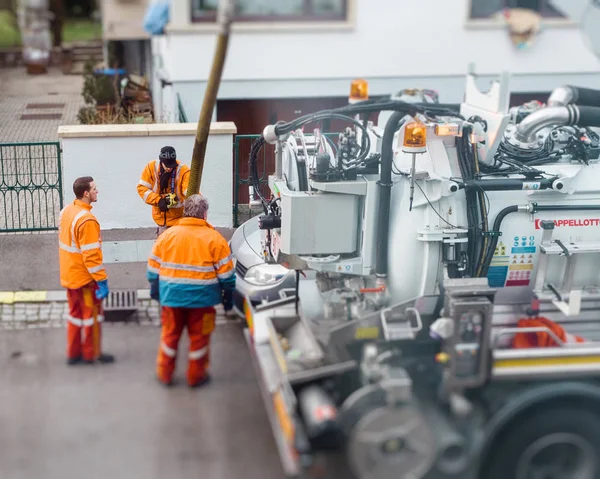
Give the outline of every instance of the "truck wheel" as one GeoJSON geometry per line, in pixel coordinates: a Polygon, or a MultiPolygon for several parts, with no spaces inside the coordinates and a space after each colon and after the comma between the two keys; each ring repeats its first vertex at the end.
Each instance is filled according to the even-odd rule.
{"type": "Polygon", "coordinates": [[[480,477],[487,479],[600,479],[600,458],[597,453],[600,449],[600,416],[586,410],[564,407],[535,412],[525,420],[516,424],[508,431],[497,438],[480,477]]]}

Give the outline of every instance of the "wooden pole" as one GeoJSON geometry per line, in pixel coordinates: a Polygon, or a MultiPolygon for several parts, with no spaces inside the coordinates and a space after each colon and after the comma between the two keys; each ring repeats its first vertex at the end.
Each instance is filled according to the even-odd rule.
{"type": "Polygon", "coordinates": [[[231,22],[233,15],[233,0],[221,0],[219,7],[219,21],[220,31],[218,35],[213,62],[204,97],[196,134],[192,156],[190,171],[190,177],[186,197],[199,193],[204,163],[205,159],[206,147],[209,134],[211,121],[227,52],[231,22]]]}

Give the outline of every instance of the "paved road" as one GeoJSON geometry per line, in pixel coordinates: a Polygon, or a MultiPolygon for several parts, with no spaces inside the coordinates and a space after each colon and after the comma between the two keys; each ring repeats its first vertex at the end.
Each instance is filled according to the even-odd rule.
{"type": "Polygon", "coordinates": [[[50,68],[49,73],[45,75],[27,75],[25,67],[17,68],[0,69],[0,84],[2,93],[0,97],[0,143],[42,141],[58,141],[57,132],[59,125],[78,124],[77,113],[84,103],[81,95],[83,86],[83,77],[79,75],[64,75],[58,67],[50,68]],[[21,119],[22,115],[30,115],[47,114],[60,115],[59,119],[21,119]]]}
{"type": "MultiPolygon", "coordinates": [[[[283,475],[239,323],[219,326],[213,336],[212,363],[213,382],[206,389],[192,390],[181,384],[169,390],[156,383],[153,376],[153,365],[160,331],[157,327],[111,326],[105,328],[105,347],[118,356],[118,363],[108,366],[83,366],[69,369],[63,364],[64,330],[55,329],[1,332],[0,342],[0,478],[5,479],[165,479],[281,479],[283,475]]],[[[186,366],[180,361],[177,374],[183,379],[186,366]]]]}

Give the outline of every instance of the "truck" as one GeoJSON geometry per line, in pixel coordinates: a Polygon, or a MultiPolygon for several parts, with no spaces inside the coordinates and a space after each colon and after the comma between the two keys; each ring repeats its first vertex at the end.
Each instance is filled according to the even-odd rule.
{"type": "Polygon", "coordinates": [[[402,97],[370,101],[366,81],[353,81],[349,105],[266,126],[250,152],[250,170],[265,211],[259,219],[266,262],[313,273],[310,281],[298,281],[280,298],[260,304],[245,298],[246,337],[284,468],[289,477],[338,477],[362,479],[596,479],[600,478],[600,140],[600,90],[558,85],[545,104],[534,102],[509,109],[509,75],[505,73],[485,93],[478,89],[475,72],[467,73],[464,101],[458,106],[423,100],[423,90],[406,91],[402,97]],[[276,148],[276,172],[269,177],[270,195],[261,195],[256,173],[256,156],[271,143],[276,148]],[[309,133],[302,128],[329,119],[345,120],[349,125],[332,144],[318,127],[309,133]]]}

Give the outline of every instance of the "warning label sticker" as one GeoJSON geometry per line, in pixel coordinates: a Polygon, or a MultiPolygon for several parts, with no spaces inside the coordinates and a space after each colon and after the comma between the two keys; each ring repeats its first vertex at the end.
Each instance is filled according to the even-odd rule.
{"type": "MultiPolygon", "coordinates": [[[[587,218],[585,219],[554,219],[555,227],[583,227],[600,226],[600,218],[587,218]]],[[[541,229],[541,219],[535,219],[535,229],[541,229]]]]}
{"type": "Polygon", "coordinates": [[[534,264],[533,263],[533,259],[534,257],[532,253],[526,254],[516,254],[513,247],[510,259],[510,264],[508,270],[508,277],[505,286],[525,286],[529,285],[534,264]]]}

